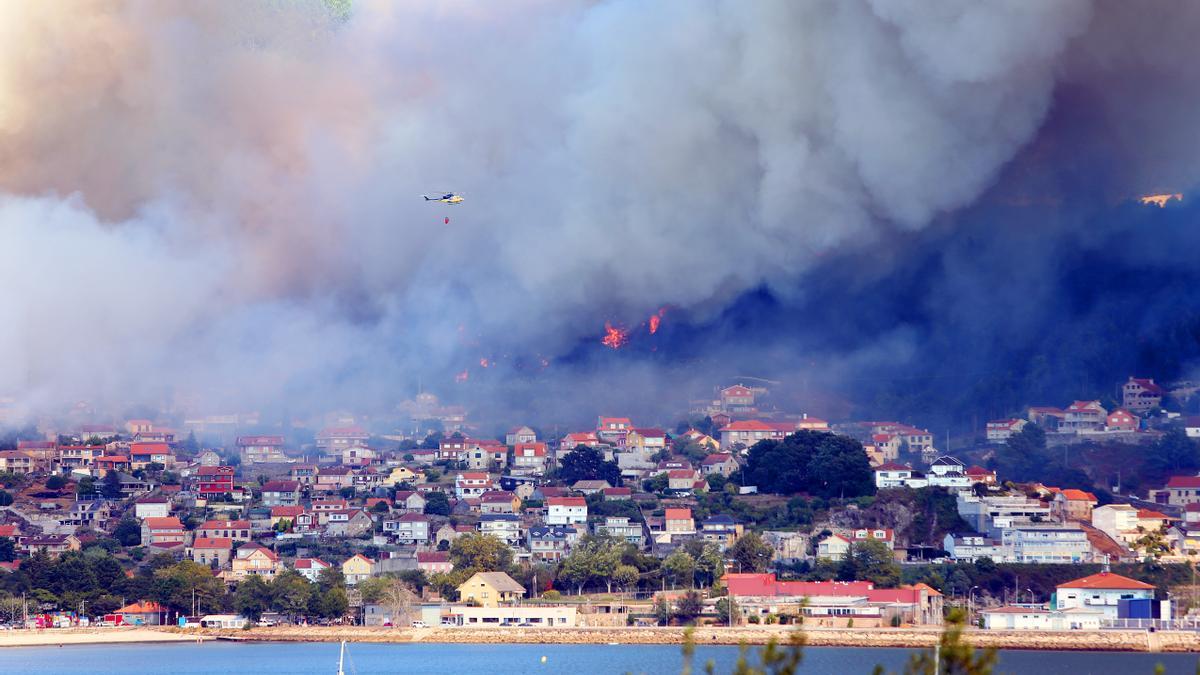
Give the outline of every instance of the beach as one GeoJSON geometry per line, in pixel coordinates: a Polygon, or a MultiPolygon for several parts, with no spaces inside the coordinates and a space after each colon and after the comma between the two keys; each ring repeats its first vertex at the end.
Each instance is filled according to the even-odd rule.
{"type": "Polygon", "coordinates": [[[12,630],[0,631],[0,647],[17,647],[104,644],[180,642],[192,642],[212,639],[211,637],[169,632],[145,627],[75,628],[12,630]]]}

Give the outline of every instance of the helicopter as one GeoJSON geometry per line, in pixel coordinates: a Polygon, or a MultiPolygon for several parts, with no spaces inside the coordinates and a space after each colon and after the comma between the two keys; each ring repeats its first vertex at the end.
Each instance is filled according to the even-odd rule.
{"type": "Polygon", "coordinates": [[[425,201],[434,201],[453,205],[462,203],[465,199],[461,196],[452,192],[448,192],[439,197],[431,197],[427,195],[422,195],[425,201]]]}

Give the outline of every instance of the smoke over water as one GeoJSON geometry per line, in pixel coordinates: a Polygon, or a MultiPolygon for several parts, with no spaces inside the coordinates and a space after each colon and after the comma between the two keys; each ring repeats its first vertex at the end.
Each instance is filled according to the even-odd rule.
{"type": "MultiPolygon", "coordinates": [[[[490,412],[549,418],[616,404],[664,410],[714,377],[749,371],[851,392],[883,368],[896,379],[972,359],[956,371],[992,380],[1024,377],[1051,320],[1091,321],[1090,310],[1046,311],[1073,302],[1069,265],[1151,264],[1186,277],[1195,267],[1178,247],[1195,244],[1187,198],[1200,173],[1194,114],[1200,75],[1194,68],[1200,9],[1184,3],[871,1],[394,3],[156,2],[0,4],[0,350],[0,389],[32,411],[87,398],[100,407],[183,396],[210,410],[278,406],[314,411],[341,406],[384,411],[422,386],[490,412]],[[1156,189],[1184,193],[1184,205],[1150,214],[1120,204],[1156,189]],[[622,351],[600,345],[606,320],[637,333],[622,351]],[[421,193],[464,193],[461,206],[426,203],[421,193]],[[664,306],[653,337],[643,325],[664,306]]],[[[1166,307],[1129,308],[1157,329],[1166,307]]],[[[1195,311],[1197,299],[1182,286],[1170,307],[1195,311]]]]}

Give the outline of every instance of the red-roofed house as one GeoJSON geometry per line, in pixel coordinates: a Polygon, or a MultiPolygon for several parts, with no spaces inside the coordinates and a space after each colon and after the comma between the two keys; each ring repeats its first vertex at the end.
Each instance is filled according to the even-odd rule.
{"type": "Polygon", "coordinates": [[[964,470],[964,475],[969,479],[972,484],[977,483],[981,483],[985,485],[993,485],[997,483],[997,477],[995,471],[989,470],[976,464],[964,470]]]}
{"type": "Polygon", "coordinates": [[[602,490],[605,501],[615,501],[628,500],[632,498],[632,489],[628,487],[609,487],[602,490]]]}
{"type": "Polygon", "coordinates": [[[1163,489],[1151,490],[1148,498],[1155,503],[1180,507],[1200,503],[1200,476],[1172,476],[1163,489]]]}
{"type": "Polygon", "coordinates": [[[720,401],[722,409],[733,410],[748,408],[753,407],[755,403],[755,399],[753,391],[749,388],[741,384],[737,384],[720,390],[720,401]]]}
{"type": "Polygon", "coordinates": [[[625,448],[628,435],[633,428],[632,422],[629,418],[619,417],[600,417],[598,421],[596,432],[597,437],[601,440],[612,444],[619,448],[625,448]]]}
{"type": "Polygon", "coordinates": [[[1047,431],[1057,431],[1065,420],[1065,411],[1056,407],[1042,406],[1030,406],[1027,412],[1027,418],[1030,422],[1035,424],[1047,431]]]}
{"type": "Polygon", "coordinates": [[[913,469],[909,466],[893,462],[889,462],[874,468],[875,481],[877,488],[887,488],[902,487],[906,486],[913,476],[913,469]]]}
{"type": "Polygon", "coordinates": [[[249,464],[262,463],[276,463],[289,461],[283,451],[285,444],[284,436],[274,435],[266,435],[262,436],[240,436],[236,439],[242,461],[249,464]]]}
{"type": "Polygon", "coordinates": [[[280,571],[281,567],[278,555],[270,549],[257,543],[251,542],[243,545],[237,549],[236,554],[231,563],[232,568],[229,576],[237,581],[251,575],[260,576],[269,581],[280,571]]]}
{"type": "Polygon", "coordinates": [[[1122,386],[1122,399],[1123,407],[1138,413],[1144,413],[1160,406],[1165,391],[1151,379],[1130,377],[1128,381],[1122,386]]]}
{"type": "Polygon", "coordinates": [[[602,444],[596,432],[578,432],[568,433],[563,439],[560,444],[560,453],[569,451],[581,445],[584,446],[596,448],[602,444]]]}
{"type": "Polygon", "coordinates": [[[140,601],[123,606],[105,618],[118,624],[137,625],[162,625],[166,622],[167,609],[158,603],[151,601],[140,601]]]}
{"type": "Polygon", "coordinates": [[[322,429],[316,436],[316,447],[327,455],[341,455],[343,449],[353,446],[366,446],[371,434],[357,425],[348,427],[338,427],[322,429]]]}
{"type": "Polygon", "coordinates": [[[537,442],[517,444],[514,448],[512,474],[517,475],[539,475],[545,471],[547,456],[547,448],[545,443],[537,442]]]}
{"type": "Polygon", "coordinates": [[[727,477],[737,471],[738,465],[732,454],[728,453],[709,454],[701,463],[701,468],[705,475],[718,474],[727,477]]]}
{"type": "Polygon", "coordinates": [[[192,491],[202,498],[207,499],[216,499],[225,494],[232,494],[234,490],[234,468],[230,466],[202,466],[197,469],[192,484],[192,491]]]}
{"type": "Polygon", "coordinates": [[[916,584],[893,589],[876,589],[870,581],[824,581],[820,582],[778,581],[773,574],[727,573],[722,577],[731,595],[738,599],[738,605],[748,614],[761,616],[801,604],[805,606],[806,624],[811,623],[821,626],[846,625],[851,618],[857,626],[885,626],[894,621],[923,625],[942,623],[944,597],[934,589],[924,584],[916,584]]]}
{"type": "Polygon", "coordinates": [[[176,517],[167,517],[163,518],[147,518],[142,521],[141,546],[147,546],[159,544],[176,545],[186,543],[186,534],[182,522],[176,517]]]}
{"type": "Polygon", "coordinates": [[[1015,419],[1003,419],[988,422],[986,426],[986,438],[988,442],[997,443],[1005,442],[1015,434],[1019,433],[1027,423],[1027,420],[1015,419]]]}
{"type": "Polygon", "coordinates": [[[267,507],[282,506],[293,506],[298,505],[300,497],[300,482],[292,480],[269,481],[262,486],[261,497],[262,505],[267,507]]]}
{"type": "Polygon", "coordinates": [[[198,563],[219,568],[225,567],[230,561],[232,554],[233,541],[228,538],[197,537],[187,550],[190,558],[198,563]]]}
{"type": "Polygon", "coordinates": [[[828,421],[823,419],[811,416],[805,413],[795,426],[796,430],[821,431],[827,432],[831,430],[828,421]]]}
{"type": "Polygon", "coordinates": [[[587,520],[587,507],[586,500],[581,497],[556,497],[545,500],[546,512],[544,522],[548,525],[564,525],[585,524],[587,520]]]}
{"type": "Polygon", "coordinates": [[[635,428],[628,433],[626,441],[627,449],[639,452],[648,455],[654,454],[663,450],[667,447],[667,434],[663,430],[655,428],[635,428]]]}
{"type": "Polygon", "coordinates": [[[1063,489],[1055,494],[1051,505],[1051,516],[1063,521],[1074,521],[1091,522],[1092,510],[1098,504],[1098,500],[1094,494],[1076,489],[1063,489]]]}
{"type": "Polygon", "coordinates": [[[492,481],[489,474],[481,472],[465,472],[457,475],[455,479],[455,497],[461,500],[470,497],[480,497],[483,493],[492,489],[492,481]]]}
{"type": "Polygon", "coordinates": [[[251,540],[251,523],[247,520],[207,520],[196,529],[194,536],[208,538],[226,538],[236,542],[245,542],[251,540]]]}
{"type": "Polygon", "coordinates": [[[453,564],[450,559],[448,551],[430,551],[426,552],[417,552],[416,556],[418,569],[423,571],[428,575],[439,573],[450,573],[453,569],[453,564]]]}
{"type": "Polygon", "coordinates": [[[1062,610],[1078,608],[1094,610],[1103,612],[1106,618],[1117,619],[1119,601],[1123,599],[1153,599],[1155,590],[1153,585],[1108,572],[1101,572],[1058,585],[1055,594],[1055,609],[1062,610]]]}
{"type": "Polygon", "coordinates": [[[1106,421],[1106,430],[1114,432],[1132,432],[1137,431],[1140,425],[1140,419],[1128,411],[1123,409],[1118,409],[1108,414],[1106,421]]]}
{"type": "Polygon", "coordinates": [[[146,468],[149,464],[154,463],[169,467],[174,464],[174,456],[168,443],[137,442],[130,445],[130,455],[131,467],[135,470],[141,468],[146,468]]]}
{"type": "Polygon", "coordinates": [[[690,508],[669,508],[665,510],[663,524],[665,533],[673,535],[687,535],[694,534],[696,530],[692,512],[690,508]]]}
{"type": "Polygon", "coordinates": [[[737,446],[749,447],[762,440],[780,440],[797,430],[794,424],[770,422],[755,420],[731,422],[720,430],[720,441],[722,449],[731,449],[737,446]]]}
{"type": "Polygon", "coordinates": [[[1075,401],[1066,409],[1064,421],[1060,427],[1061,431],[1074,432],[1095,432],[1103,430],[1106,422],[1107,412],[1098,401],[1075,401]]]}
{"type": "Polygon", "coordinates": [[[330,568],[331,564],[319,558],[298,558],[294,564],[294,569],[311,582],[318,582],[322,570],[330,568]]]}

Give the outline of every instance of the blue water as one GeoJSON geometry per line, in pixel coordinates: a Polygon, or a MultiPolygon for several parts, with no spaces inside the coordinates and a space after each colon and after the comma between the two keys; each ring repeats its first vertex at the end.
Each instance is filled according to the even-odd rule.
{"type": "MultiPolygon", "coordinates": [[[[101,675],[133,673],[152,675],[263,675],[268,674],[335,675],[339,648],[336,643],[242,643],[216,642],[200,644],[78,646],[0,649],[0,675],[82,673],[101,675]]],[[[661,674],[680,672],[681,658],[678,646],[384,644],[352,643],[347,646],[347,675],[388,673],[488,675],[568,673],[572,675],[638,673],[661,674]]],[[[1163,663],[1167,673],[1196,673],[1197,655],[1082,652],[1001,651],[998,672],[1019,674],[1132,675],[1152,673],[1156,663],[1163,663]]],[[[878,663],[893,672],[901,671],[911,652],[905,649],[806,648],[800,672],[816,675],[866,675],[878,663]]],[[[698,647],[694,672],[701,672],[705,660],[714,660],[717,673],[731,673],[739,651],[734,647],[698,647]]]]}

